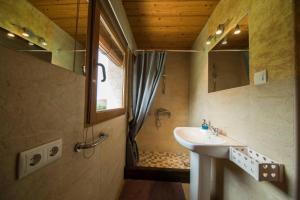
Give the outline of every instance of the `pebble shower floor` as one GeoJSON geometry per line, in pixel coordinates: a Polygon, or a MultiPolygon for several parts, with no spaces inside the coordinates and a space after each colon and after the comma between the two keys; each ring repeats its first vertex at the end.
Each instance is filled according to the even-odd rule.
{"type": "Polygon", "coordinates": [[[180,153],[163,152],[145,151],[140,151],[139,155],[140,159],[138,163],[138,166],[142,167],[146,167],[165,168],[184,169],[190,169],[189,156],[188,154],[180,153]]]}

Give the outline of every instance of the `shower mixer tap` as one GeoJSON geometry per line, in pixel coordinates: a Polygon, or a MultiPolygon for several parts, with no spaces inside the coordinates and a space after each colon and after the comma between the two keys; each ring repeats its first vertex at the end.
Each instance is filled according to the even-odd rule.
{"type": "Polygon", "coordinates": [[[155,113],[155,120],[156,118],[155,123],[157,128],[159,128],[161,125],[160,116],[167,116],[169,119],[171,116],[171,112],[168,110],[164,108],[158,108],[155,113]]]}

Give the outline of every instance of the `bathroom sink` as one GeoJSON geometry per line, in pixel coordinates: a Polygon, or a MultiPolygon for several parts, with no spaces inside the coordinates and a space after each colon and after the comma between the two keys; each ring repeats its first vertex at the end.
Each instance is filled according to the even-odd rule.
{"type": "Polygon", "coordinates": [[[228,158],[229,154],[229,147],[232,146],[242,146],[237,143],[237,142],[230,138],[219,134],[218,136],[214,135],[209,131],[206,131],[198,127],[178,127],[174,129],[174,134],[175,138],[179,144],[180,144],[191,151],[212,157],[219,158],[228,158]]]}
{"type": "Polygon", "coordinates": [[[243,146],[231,138],[219,134],[218,136],[212,134],[212,132],[203,130],[199,127],[178,127],[174,129],[174,136],[178,143],[184,147],[190,150],[190,200],[210,200],[210,190],[211,192],[210,184],[206,184],[212,181],[211,180],[212,169],[211,167],[212,159],[217,158],[221,158],[225,159],[229,157],[229,150],[230,146],[243,146]]]}

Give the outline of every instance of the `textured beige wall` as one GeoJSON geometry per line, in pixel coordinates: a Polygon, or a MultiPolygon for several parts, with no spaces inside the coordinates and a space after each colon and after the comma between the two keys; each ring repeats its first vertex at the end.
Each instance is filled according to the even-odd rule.
{"type": "Polygon", "coordinates": [[[190,121],[192,125],[199,125],[202,118],[210,119],[213,125],[223,130],[227,135],[285,165],[285,181],[279,185],[266,182],[257,182],[250,176],[234,165],[229,162],[217,162],[219,170],[217,196],[232,200],[248,199],[271,200],[295,199],[293,194],[295,190],[295,159],[296,155],[295,146],[295,100],[294,69],[295,65],[294,40],[294,16],[292,0],[245,0],[241,1],[231,0],[221,0],[194,45],[194,49],[203,51],[192,58],[190,89],[190,121]],[[216,29],[217,25],[224,22],[228,19],[233,18],[228,27],[233,27],[247,12],[249,16],[250,52],[250,73],[251,85],[207,94],[208,63],[208,50],[213,46],[207,47],[205,41],[209,35],[216,29]],[[268,69],[269,82],[265,85],[259,86],[253,86],[253,73],[262,69],[268,69]]]}
{"type": "Polygon", "coordinates": [[[187,126],[188,118],[189,79],[190,61],[190,53],[168,53],[167,56],[165,68],[166,76],[166,93],[162,95],[162,85],[163,81],[161,79],[153,104],[142,128],[137,138],[138,146],[140,150],[169,152],[185,152],[186,150],[179,145],[175,140],[173,134],[174,128],[180,126],[187,126]],[[155,111],[159,108],[165,108],[171,111],[171,118],[163,117],[161,119],[162,126],[157,129],[155,125],[155,111]]]}
{"type": "MultiPolygon", "coordinates": [[[[29,29],[38,36],[43,37],[46,41],[48,45],[46,46],[42,46],[36,37],[31,37],[26,39],[48,50],[52,52],[52,59],[51,63],[69,70],[73,72],[74,48],[75,42],[73,37],[72,37],[53,22],[46,16],[33,6],[26,0],[0,0],[0,27],[12,32],[22,37],[22,27],[29,29]]],[[[76,60],[77,66],[76,64],[75,72],[81,74],[81,68],[84,54],[80,53],[76,55],[77,62],[76,60]]],[[[81,49],[80,44],[77,44],[77,49],[81,49]]],[[[74,19],[74,25],[76,22],[74,17],[74,19]]]]}
{"type": "MultiPolygon", "coordinates": [[[[300,97],[300,22],[299,24],[300,18],[300,2],[296,0],[295,4],[295,8],[296,14],[295,19],[296,29],[295,34],[296,32],[296,47],[295,45],[296,51],[296,74],[297,80],[296,87],[296,92],[297,104],[296,108],[297,116],[296,120],[298,120],[299,122],[300,109],[299,101],[300,97]]],[[[296,126],[297,134],[298,132],[297,136],[298,136],[296,141],[297,149],[297,165],[296,169],[297,169],[296,177],[300,177],[300,124],[298,123],[296,126]]],[[[297,197],[299,200],[300,196],[300,182],[299,178],[298,178],[297,183],[297,197]]]]}
{"type": "MultiPolygon", "coordinates": [[[[122,116],[95,126],[94,131],[96,135],[102,130],[111,136],[104,142],[93,150],[80,153],[75,153],[73,149],[76,142],[83,141],[85,83],[85,78],[27,55],[19,53],[0,47],[0,125],[0,200],[7,200],[77,200],[93,200],[97,199],[110,200],[117,199],[123,183],[123,172],[125,161],[125,137],[126,117],[122,116]],[[47,166],[20,180],[16,180],[17,157],[18,153],[59,138],[63,138],[63,149],[62,158],[47,166]]],[[[91,138],[91,129],[87,137],[91,138]]]]}

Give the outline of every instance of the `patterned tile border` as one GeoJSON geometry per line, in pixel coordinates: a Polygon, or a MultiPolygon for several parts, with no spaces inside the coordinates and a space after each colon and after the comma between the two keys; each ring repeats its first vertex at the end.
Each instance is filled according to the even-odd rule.
{"type": "Polygon", "coordinates": [[[138,166],[144,167],[148,167],[167,168],[184,169],[188,169],[190,168],[189,159],[189,155],[184,153],[178,153],[164,152],[144,151],[139,152],[140,160],[138,164],[138,166]]]}

